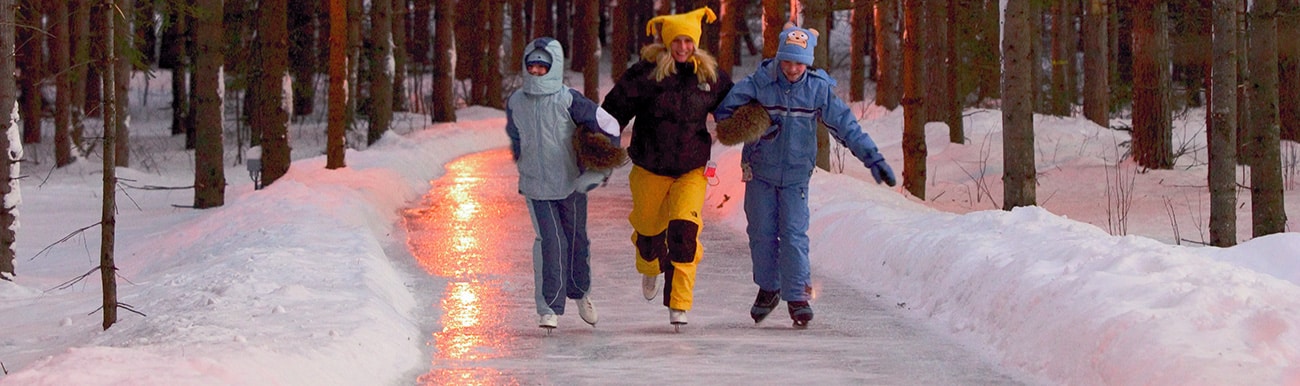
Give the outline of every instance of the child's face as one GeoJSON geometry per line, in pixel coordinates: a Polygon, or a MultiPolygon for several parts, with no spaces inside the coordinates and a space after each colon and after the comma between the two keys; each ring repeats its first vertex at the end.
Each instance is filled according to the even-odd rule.
{"type": "Polygon", "coordinates": [[[541,76],[546,74],[550,71],[546,66],[538,64],[532,64],[527,66],[527,70],[529,74],[536,76],[541,76]]]}
{"type": "Polygon", "coordinates": [[[802,63],[785,60],[779,62],[782,72],[786,77],[788,81],[792,83],[798,81],[807,69],[807,65],[802,63]]]}

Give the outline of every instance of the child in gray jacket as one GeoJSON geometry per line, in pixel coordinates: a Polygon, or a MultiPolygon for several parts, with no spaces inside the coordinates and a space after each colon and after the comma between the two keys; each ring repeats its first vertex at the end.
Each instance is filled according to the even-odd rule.
{"type": "Polygon", "coordinates": [[[563,84],[564,57],[560,43],[552,38],[539,38],[525,48],[525,73],[522,87],[508,98],[506,131],[511,140],[511,149],[519,171],[519,191],[526,199],[536,236],[533,247],[536,309],[540,317],[538,325],[549,331],[557,326],[558,316],[564,314],[566,298],[575,300],[581,317],[588,324],[595,325],[598,318],[590,297],[591,272],[589,262],[589,243],[586,230],[587,192],[599,185],[626,156],[619,147],[619,123],[591,100],[563,84]]]}

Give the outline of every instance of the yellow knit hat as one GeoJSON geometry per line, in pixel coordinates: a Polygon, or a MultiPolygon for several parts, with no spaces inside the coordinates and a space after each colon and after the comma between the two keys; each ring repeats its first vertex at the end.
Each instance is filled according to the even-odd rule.
{"type": "Polygon", "coordinates": [[[702,29],[700,20],[703,18],[706,23],[713,23],[717,18],[714,12],[709,7],[702,7],[690,12],[682,14],[657,16],[651,19],[647,24],[647,36],[654,36],[657,22],[661,27],[660,40],[665,44],[671,41],[681,34],[691,38],[694,43],[699,43],[702,29]]]}

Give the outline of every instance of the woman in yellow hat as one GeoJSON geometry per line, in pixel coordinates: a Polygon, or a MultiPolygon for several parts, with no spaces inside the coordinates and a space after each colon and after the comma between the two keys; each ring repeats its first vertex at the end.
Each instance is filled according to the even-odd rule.
{"type": "Polygon", "coordinates": [[[640,61],[626,70],[601,105],[624,126],[636,117],[628,153],[634,165],[629,176],[633,205],[629,220],[635,231],[631,238],[636,250],[636,268],[643,276],[643,294],[647,300],[653,300],[658,290],[658,274],[664,274],[663,303],[669,310],[670,323],[677,327],[687,323],[686,312],[691,309],[696,268],[704,251],[698,240],[702,227],[701,215],[707,183],[704,171],[709,159],[712,140],[706,126],[706,118],[733,86],[730,76],[717,67],[716,59],[699,47],[702,21],[712,23],[717,17],[711,9],[704,7],[688,13],[655,17],[647,25],[647,35],[658,35],[656,42],[642,48],[640,61]]]}

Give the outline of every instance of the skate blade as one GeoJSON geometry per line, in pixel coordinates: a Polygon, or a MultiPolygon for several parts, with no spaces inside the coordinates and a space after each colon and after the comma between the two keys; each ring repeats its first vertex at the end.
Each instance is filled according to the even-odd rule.
{"type": "Polygon", "coordinates": [[[808,321],[795,321],[792,323],[792,327],[796,329],[807,329],[808,325],[808,321]]]}
{"type": "Polygon", "coordinates": [[[555,327],[549,326],[543,326],[538,326],[544,330],[545,330],[547,336],[550,336],[555,329],[555,327]]]}

